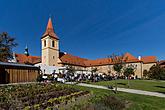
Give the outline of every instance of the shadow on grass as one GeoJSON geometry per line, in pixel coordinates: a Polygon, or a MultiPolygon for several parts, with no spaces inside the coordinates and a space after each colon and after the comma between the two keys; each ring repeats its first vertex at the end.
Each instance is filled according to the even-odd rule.
{"type": "Polygon", "coordinates": [[[116,84],[123,85],[127,85],[124,83],[118,83],[116,84]]]}
{"type": "Polygon", "coordinates": [[[154,91],[160,93],[165,94],[165,92],[161,91],[154,91]]]}
{"type": "Polygon", "coordinates": [[[160,88],[165,88],[165,86],[154,86],[160,88]]]}
{"type": "MultiPolygon", "coordinates": [[[[164,88],[165,90],[165,86],[156,86],[154,87],[160,88],[164,88]]],[[[155,91],[159,93],[165,94],[165,91],[155,91]]]]}

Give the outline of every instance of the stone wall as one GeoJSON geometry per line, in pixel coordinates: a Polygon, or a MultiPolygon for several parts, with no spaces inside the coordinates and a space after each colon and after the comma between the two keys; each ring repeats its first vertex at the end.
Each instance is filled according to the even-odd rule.
{"type": "MultiPolygon", "coordinates": [[[[76,70],[78,70],[91,71],[93,68],[97,68],[99,70],[96,72],[100,73],[104,73],[108,75],[114,75],[116,73],[113,68],[113,65],[102,65],[98,66],[86,67],[77,66],[74,66],[76,70]]],[[[143,71],[146,69],[147,70],[151,69],[149,68],[156,64],[157,63],[153,63],[143,64],[142,62],[138,62],[136,63],[128,63],[124,66],[127,66],[131,64],[133,65],[137,65],[135,66],[137,67],[135,71],[135,75],[133,75],[139,77],[137,78],[142,78],[143,76],[143,71]]]]}
{"type": "Polygon", "coordinates": [[[156,65],[156,63],[145,63],[147,64],[143,64],[143,70],[147,70],[147,71],[154,65],[156,65]]]}

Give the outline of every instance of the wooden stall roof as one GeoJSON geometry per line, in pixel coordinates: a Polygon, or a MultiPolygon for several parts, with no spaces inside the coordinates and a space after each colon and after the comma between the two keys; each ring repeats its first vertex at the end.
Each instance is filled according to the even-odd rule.
{"type": "Polygon", "coordinates": [[[0,62],[0,67],[11,68],[27,68],[36,69],[40,69],[38,67],[31,65],[22,64],[14,63],[0,62]]]}

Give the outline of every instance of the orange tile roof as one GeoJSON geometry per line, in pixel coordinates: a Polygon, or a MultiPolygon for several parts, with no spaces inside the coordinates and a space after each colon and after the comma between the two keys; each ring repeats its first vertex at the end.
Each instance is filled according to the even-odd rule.
{"type": "Polygon", "coordinates": [[[49,18],[47,26],[46,31],[43,35],[42,38],[46,37],[48,34],[51,38],[52,37],[58,40],[59,39],[55,33],[54,30],[52,23],[51,18],[49,18]]]}
{"type": "MultiPolygon", "coordinates": [[[[112,60],[110,59],[112,58],[104,58],[93,60],[91,60],[74,56],[70,54],[65,54],[62,52],[61,51],[59,57],[60,59],[62,64],[74,65],[86,67],[93,66],[98,66],[102,65],[113,64],[112,60]]],[[[143,62],[144,63],[152,63],[157,62],[157,60],[155,56],[146,56],[141,58],[141,60],[140,60],[129,53],[125,53],[127,54],[124,54],[124,59],[127,59],[126,62],[129,63],[143,62]]],[[[33,64],[38,63],[42,62],[41,61],[41,57],[35,56],[27,56],[23,54],[16,54],[16,59],[17,59],[19,63],[24,63],[28,61],[29,62],[33,64]]]]}
{"type": "Polygon", "coordinates": [[[70,54],[65,54],[61,52],[60,55],[60,59],[63,64],[68,64],[81,66],[85,66],[84,61],[89,60],[87,59],[82,58],[75,56],[74,56],[70,54]]]}
{"type": "MultiPolygon", "coordinates": [[[[79,57],[73,56],[69,54],[63,54],[60,58],[61,62],[65,64],[69,64],[83,66],[97,66],[102,65],[113,64],[111,60],[111,58],[105,58],[93,60],[85,59],[79,57]]],[[[156,57],[152,56],[142,57],[142,60],[140,60],[129,53],[125,53],[127,54],[124,54],[124,59],[126,59],[126,62],[129,63],[142,62],[146,63],[150,63],[157,62],[156,57]]]]}
{"type": "Polygon", "coordinates": [[[85,65],[88,66],[95,66],[102,65],[111,64],[111,62],[112,64],[111,59],[107,58],[103,58],[103,59],[89,60],[85,61],[85,65]]]}
{"type": "Polygon", "coordinates": [[[32,64],[35,64],[41,62],[41,57],[37,56],[27,56],[23,54],[17,54],[15,55],[16,57],[17,62],[23,64],[28,62],[32,64]]]}
{"type": "MultiPolygon", "coordinates": [[[[112,58],[104,58],[100,59],[92,60],[85,61],[86,66],[95,66],[102,65],[113,64],[112,60],[110,59],[112,58]]],[[[126,53],[125,55],[124,53],[124,58],[123,59],[127,60],[125,61],[129,63],[134,62],[139,62],[139,60],[135,57],[130,54],[131,53],[126,53]]]]}
{"type": "Polygon", "coordinates": [[[142,57],[141,60],[142,61],[144,62],[142,63],[150,63],[157,62],[157,58],[154,56],[144,56],[146,57],[142,57]]]}

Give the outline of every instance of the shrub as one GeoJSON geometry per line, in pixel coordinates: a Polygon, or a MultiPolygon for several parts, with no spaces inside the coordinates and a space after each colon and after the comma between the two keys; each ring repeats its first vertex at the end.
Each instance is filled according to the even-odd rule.
{"type": "Polygon", "coordinates": [[[165,79],[165,69],[160,67],[161,66],[157,64],[157,65],[152,66],[149,71],[148,73],[148,77],[152,79],[163,80],[165,79]]]}
{"type": "MultiPolygon", "coordinates": [[[[122,110],[126,108],[126,101],[124,100],[122,100],[114,96],[108,96],[104,97],[100,97],[102,99],[95,99],[94,103],[93,101],[91,102],[90,100],[91,103],[87,105],[84,109],[80,109],[83,110],[122,110]]],[[[99,98],[99,97],[95,97],[98,98],[99,98]]]]}
{"type": "Polygon", "coordinates": [[[45,79],[43,79],[41,74],[39,74],[37,78],[37,82],[40,82],[44,80],[45,79]]]}
{"type": "Polygon", "coordinates": [[[123,110],[121,109],[125,108],[125,101],[121,100],[116,97],[112,96],[108,96],[103,99],[102,100],[103,105],[107,106],[110,110],[123,110]]]}

